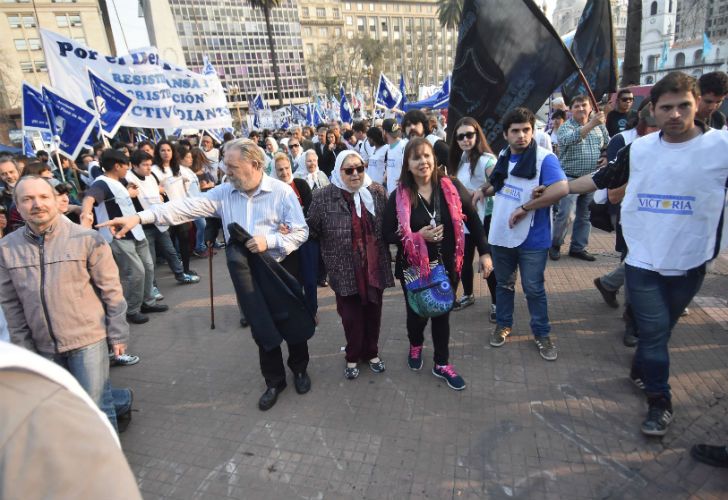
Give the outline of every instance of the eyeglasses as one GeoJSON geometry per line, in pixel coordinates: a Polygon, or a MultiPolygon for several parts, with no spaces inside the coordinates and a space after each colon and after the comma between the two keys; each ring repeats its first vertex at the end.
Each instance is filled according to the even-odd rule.
{"type": "Polygon", "coordinates": [[[296,147],[300,147],[300,144],[289,144],[290,149],[291,148],[296,147]]]}
{"type": "Polygon", "coordinates": [[[457,142],[458,141],[462,141],[467,138],[468,139],[472,139],[477,134],[474,132],[467,132],[465,133],[456,135],[457,142]]]}
{"type": "Polygon", "coordinates": [[[362,174],[365,170],[365,166],[362,164],[358,165],[360,166],[354,167],[342,168],[341,171],[347,175],[348,176],[354,175],[353,174],[355,170],[358,174],[362,174]]]}
{"type": "Polygon", "coordinates": [[[620,101],[623,102],[633,102],[634,100],[633,96],[632,98],[626,97],[628,98],[620,98],[620,101]]]}

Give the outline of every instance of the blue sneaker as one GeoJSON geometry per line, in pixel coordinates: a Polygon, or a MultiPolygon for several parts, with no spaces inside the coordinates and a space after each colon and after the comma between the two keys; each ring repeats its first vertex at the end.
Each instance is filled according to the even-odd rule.
{"type": "Polygon", "coordinates": [[[462,377],[456,373],[453,366],[448,364],[443,366],[435,365],[432,370],[433,375],[446,381],[449,387],[454,390],[465,390],[466,384],[462,377]]]}

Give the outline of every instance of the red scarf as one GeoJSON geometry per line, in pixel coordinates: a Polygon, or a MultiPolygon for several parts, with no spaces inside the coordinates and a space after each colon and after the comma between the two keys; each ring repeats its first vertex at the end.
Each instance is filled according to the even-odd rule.
{"type": "MultiPolygon", "coordinates": [[[[399,230],[405,257],[410,265],[420,267],[420,276],[428,276],[430,272],[430,261],[425,239],[418,233],[413,233],[410,226],[411,210],[411,192],[400,184],[397,188],[396,198],[397,214],[399,225],[399,230]]],[[[463,223],[466,217],[462,212],[462,203],[457,189],[449,178],[443,176],[440,180],[440,186],[443,192],[451,219],[455,237],[455,271],[460,276],[464,258],[464,230],[463,223]]],[[[438,195],[437,191],[433,193],[434,197],[438,195]]]]}
{"type": "Polygon", "coordinates": [[[373,303],[379,303],[381,290],[385,288],[382,278],[383,274],[381,270],[382,264],[379,260],[379,248],[375,235],[373,216],[365,209],[361,209],[361,217],[357,216],[354,201],[352,194],[342,190],[342,194],[349,206],[352,217],[352,249],[355,279],[359,296],[362,304],[373,303]]]}
{"type": "Polygon", "coordinates": [[[294,180],[289,185],[291,186],[295,193],[301,206],[303,207],[303,201],[299,191],[294,180]]]}

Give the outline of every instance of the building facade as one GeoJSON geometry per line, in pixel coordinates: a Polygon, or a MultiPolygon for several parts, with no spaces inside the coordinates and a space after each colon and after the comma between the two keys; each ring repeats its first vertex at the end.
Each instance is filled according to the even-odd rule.
{"type": "Polygon", "coordinates": [[[363,2],[345,2],[330,0],[313,0],[299,3],[299,13],[306,60],[309,71],[312,92],[326,92],[328,84],[334,81],[343,82],[349,91],[361,91],[364,96],[369,97],[381,71],[396,83],[401,73],[404,77],[409,96],[416,96],[421,86],[439,85],[451,71],[457,44],[457,30],[442,28],[437,17],[437,0],[383,0],[363,2]],[[371,53],[382,51],[380,60],[371,61],[371,53]]]}
{"type": "Polygon", "coordinates": [[[50,83],[40,37],[39,28],[47,29],[78,41],[105,53],[109,53],[109,45],[98,1],[94,0],[63,1],[59,0],[16,0],[12,2],[6,0],[0,3],[0,87],[0,143],[17,142],[21,139],[20,132],[21,83],[24,81],[36,87],[50,83]]]}
{"type": "MultiPolygon", "coordinates": [[[[275,81],[269,48],[264,14],[261,10],[250,7],[246,1],[232,2],[228,0],[168,0],[184,57],[185,66],[199,72],[203,66],[203,59],[206,55],[216,69],[224,88],[235,89],[230,96],[244,107],[260,92],[272,106],[278,103],[275,81]]],[[[271,21],[284,102],[304,102],[309,94],[296,0],[283,0],[280,6],[271,9],[271,21]]]]}
{"type": "Polygon", "coordinates": [[[653,84],[671,71],[680,70],[696,77],[708,72],[726,70],[726,52],[728,45],[725,35],[714,35],[711,41],[712,47],[709,53],[704,53],[703,32],[707,33],[708,23],[712,21],[701,9],[709,4],[714,8],[723,1],[709,1],[704,4],[699,0],[697,6],[690,2],[678,2],[674,0],[643,1],[643,17],[641,47],[641,83],[646,85],[653,84]]]}

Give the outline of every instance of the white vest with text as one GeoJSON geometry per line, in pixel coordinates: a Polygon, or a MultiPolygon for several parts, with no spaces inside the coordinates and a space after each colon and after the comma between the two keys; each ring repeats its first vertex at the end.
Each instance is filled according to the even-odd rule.
{"type": "MultiPolygon", "coordinates": [[[[113,202],[118,205],[123,216],[129,216],[137,214],[128,191],[119,181],[110,178],[105,175],[101,175],[95,180],[105,182],[114,196],[113,202]]],[[[97,205],[94,209],[98,222],[105,222],[109,220],[109,216],[106,207],[105,202],[97,205]]],[[[137,241],[143,241],[145,237],[142,226],[138,224],[132,228],[131,233],[137,241]]],[[[107,242],[113,241],[113,236],[109,228],[105,227],[98,230],[107,242]]]]}
{"type": "Polygon", "coordinates": [[[712,259],[715,252],[721,215],[724,220],[721,241],[722,250],[728,242],[726,185],[728,177],[728,131],[710,130],[691,140],[683,143],[665,143],[657,132],[635,140],[631,145],[629,181],[621,208],[621,221],[624,237],[629,250],[626,261],[629,265],[670,275],[693,269],[712,259]]]}

